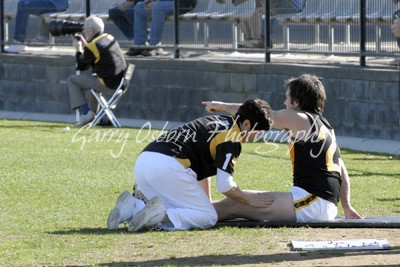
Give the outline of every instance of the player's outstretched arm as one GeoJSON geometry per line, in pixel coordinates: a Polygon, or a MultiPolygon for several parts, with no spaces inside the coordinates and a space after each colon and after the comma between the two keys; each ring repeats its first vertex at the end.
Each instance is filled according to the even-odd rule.
{"type": "Polygon", "coordinates": [[[230,103],[218,101],[202,101],[202,103],[205,107],[205,108],[209,113],[226,112],[232,115],[234,115],[237,113],[238,109],[242,104],[240,103],[230,103]]]}
{"type": "Polygon", "coordinates": [[[361,215],[351,206],[350,199],[350,179],[348,174],[347,169],[342,159],[339,159],[339,163],[341,170],[341,179],[342,179],[340,191],[340,199],[344,212],[346,220],[347,219],[361,219],[365,217],[361,215]]]}

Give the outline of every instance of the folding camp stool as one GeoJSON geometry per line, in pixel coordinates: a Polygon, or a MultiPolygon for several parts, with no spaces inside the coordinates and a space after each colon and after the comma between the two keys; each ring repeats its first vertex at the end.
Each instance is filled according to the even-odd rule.
{"type": "Polygon", "coordinates": [[[98,92],[93,88],[91,90],[92,95],[96,98],[101,108],[96,114],[94,119],[89,125],[89,127],[97,125],[100,121],[105,115],[109,118],[111,122],[114,127],[121,127],[121,125],[114,114],[112,110],[116,108],[117,103],[127,90],[134,71],[135,65],[133,64],[129,64],[119,85],[109,100],[106,100],[102,94],[98,92]]]}

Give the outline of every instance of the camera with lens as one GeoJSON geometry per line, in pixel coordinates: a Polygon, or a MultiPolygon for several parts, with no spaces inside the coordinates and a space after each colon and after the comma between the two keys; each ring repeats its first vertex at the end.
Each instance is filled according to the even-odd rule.
{"type": "Polygon", "coordinates": [[[69,21],[63,20],[51,20],[49,24],[49,29],[50,33],[52,36],[56,36],[69,35],[77,33],[82,32],[84,24],[76,22],[69,21]]]}

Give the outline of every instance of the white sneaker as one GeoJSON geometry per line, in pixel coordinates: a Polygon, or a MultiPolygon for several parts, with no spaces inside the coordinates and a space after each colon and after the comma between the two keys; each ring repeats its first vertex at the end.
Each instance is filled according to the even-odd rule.
{"type": "Polygon", "coordinates": [[[128,232],[136,232],[140,230],[144,227],[150,227],[155,226],[162,222],[165,215],[165,208],[160,198],[158,197],[154,197],[147,202],[146,206],[131,219],[128,226],[128,232]]]}
{"type": "Polygon", "coordinates": [[[27,47],[26,45],[20,44],[11,44],[13,45],[9,45],[8,48],[5,48],[5,51],[9,53],[17,53],[26,51],[27,47]]]}
{"type": "Polygon", "coordinates": [[[122,192],[118,198],[115,206],[110,213],[107,222],[107,228],[111,230],[117,230],[120,224],[126,222],[131,219],[134,215],[136,213],[143,209],[145,205],[142,201],[138,200],[132,196],[128,190],[122,192]]]}
{"type": "Polygon", "coordinates": [[[89,110],[87,114],[83,115],[80,119],[81,120],[74,125],[78,126],[83,126],[87,124],[93,120],[96,114],[91,110],[89,110]]]}

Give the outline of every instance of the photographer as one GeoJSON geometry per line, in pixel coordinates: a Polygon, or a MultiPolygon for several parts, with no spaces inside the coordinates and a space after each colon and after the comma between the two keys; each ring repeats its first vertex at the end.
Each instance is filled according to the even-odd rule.
{"type": "Polygon", "coordinates": [[[73,44],[76,50],[77,70],[88,70],[91,66],[93,74],[72,75],[68,78],[67,85],[69,90],[71,110],[79,109],[82,116],[76,126],[82,126],[92,121],[98,108],[97,100],[89,93],[89,97],[88,102],[85,97],[85,93],[93,88],[97,91],[104,94],[113,94],[120,83],[127,65],[119,45],[113,36],[103,32],[104,28],[104,23],[99,17],[91,16],[85,19],[83,27],[83,36],[79,34],[75,35],[73,40],[73,44]]]}

